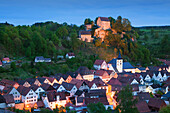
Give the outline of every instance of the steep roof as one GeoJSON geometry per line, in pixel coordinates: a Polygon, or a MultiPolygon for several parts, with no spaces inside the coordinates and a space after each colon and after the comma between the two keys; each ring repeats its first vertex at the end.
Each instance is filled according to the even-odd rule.
{"type": "Polygon", "coordinates": [[[5,79],[2,79],[0,82],[13,86],[16,84],[19,84],[17,82],[5,79]]]}
{"type": "Polygon", "coordinates": [[[96,60],[94,64],[95,65],[102,65],[103,62],[105,62],[105,60],[96,60]]]}
{"type": "Polygon", "coordinates": [[[9,94],[13,88],[13,87],[9,85],[5,85],[4,89],[3,90],[3,94],[9,94]]]}
{"type": "Polygon", "coordinates": [[[139,96],[139,100],[149,100],[151,98],[149,93],[147,92],[139,92],[140,93],[137,93],[138,98],[139,96]]]}
{"type": "Polygon", "coordinates": [[[75,56],[75,54],[73,53],[67,53],[69,57],[70,56],[75,56]]]}
{"type": "Polygon", "coordinates": [[[48,79],[51,83],[56,79],[52,77],[48,77],[44,76],[42,77],[48,79]]]}
{"type": "Polygon", "coordinates": [[[42,102],[44,101],[38,101],[37,104],[38,108],[44,107],[46,105],[42,102]]]}
{"type": "Polygon", "coordinates": [[[139,101],[136,105],[137,108],[140,113],[143,112],[150,112],[150,110],[146,102],[147,101],[139,101]]]}
{"type": "Polygon", "coordinates": [[[2,59],[2,61],[6,61],[10,60],[9,57],[6,57],[2,59]]]}
{"type": "Polygon", "coordinates": [[[98,89],[94,90],[89,90],[89,91],[85,93],[85,97],[89,97],[89,99],[92,95],[93,96],[106,97],[106,90],[104,89],[98,89]]]}
{"type": "Polygon", "coordinates": [[[116,63],[117,59],[113,58],[112,60],[107,63],[112,64],[113,68],[116,68],[116,63]]]}
{"type": "Polygon", "coordinates": [[[123,84],[116,78],[111,78],[108,82],[108,84],[114,86],[112,85],[117,85],[121,86],[123,84]]]}
{"type": "Polygon", "coordinates": [[[49,84],[44,83],[44,84],[41,85],[42,89],[44,89],[46,91],[51,90],[55,90],[55,88],[54,88],[49,84]]]}
{"type": "Polygon", "coordinates": [[[34,78],[27,78],[26,81],[30,84],[34,84],[34,83],[36,79],[34,78]]]}
{"type": "Polygon", "coordinates": [[[38,56],[36,57],[35,58],[35,59],[40,60],[44,60],[44,57],[42,56],[38,56]]]}
{"type": "Polygon", "coordinates": [[[80,31],[80,34],[83,35],[91,35],[91,32],[89,31],[85,31],[84,30],[80,31]]]}
{"type": "Polygon", "coordinates": [[[109,105],[109,103],[107,99],[107,97],[101,97],[99,98],[85,98],[85,104],[87,105],[91,103],[96,103],[100,102],[104,104],[105,105],[109,105]]]}
{"type": "Polygon", "coordinates": [[[6,103],[6,101],[4,97],[0,94],[0,103],[6,103]]]}
{"type": "Polygon", "coordinates": [[[118,59],[122,59],[120,51],[119,50],[119,54],[117,58],[118,59]]]}
{"type": "MultiPolygon", "coordinates": [[[[73,77],[70,83],[76,85],[77,88],[79,89],[84,82],[83,80],[79,80],[74,78],[73,77]]],[[[86,83],[85,82],[85,84],[86,84],[86,83]]]]}
{"type": "Polygon", "coordinates": [[[100,21],[111,21],[107,18],[109,17],[98,17],[102,20],[100,21]]]}
{"type": "Polygon", "coordinates": [[[42,85],[46,79],[47,78],[39,77],[35,79],[39,79],[38,80],[42,85]]]}
{"type": "Polygon", "coordinates": [[[3,95],[3,96],[5,99],[7,104],[15,103],[14,98],[12,94],[6,94],[8,95],[3,95]]]}
{"type": "Polygon", "coordinates": [[[98,78],[94,78],[92,82],[96,84],[97,86],[98,87],[103,86],[107,86],[104,81],[101,80],[103,79],[98,78]]]}
{"type": "Polygon", "coordinates": [[[165,104],[164,100],[156,98],[150,98],[148,104],[148,106],[156,108],[159,108],[163,106],[166,106],[166,102],[165,104]]]}
{"type": "Polygon", "coordinates": [[[17,89],[20,94],[26,96],[31,89],[32,88],[25,87],[21,85],[17,88],[17,89]]]}
{"type": "Polygon", "coordinates": [[[30,88],[34,91],[35,91],[40,87],[36,85],[32,85],[28,88],[30,88]]]}
{"type": "Polygon", "coordinates": [[[62,82],[63,87],[67,90],[70,91],[74,86],[75,85],[70,83],[64,82],[62,82]]]}
{"type": "Polygon", "coordinates": [[[77,90],[75,94],[75,95],[80,96],[83,94],[83,91],[79,90],[77,90]]]}
{"type": "Polygon", "coordinates": [[[123,62],[123,69],[136,69],[128,62],[123,62]]]}
{"type": "Polygon", "coordinates": [[[80,75],[84,75],[91,74],[91,72],[88,68],[84,66],[80,66],[77,70],[76,72],[82,74],[80,75]]]}
{"type": "Polygon", "coordinates": [[[109,76],[107,72],[103,70],[95,70],[97,71],[93,74],[97,76],[103,76],[106,72],[108,76],[109,76]]]}

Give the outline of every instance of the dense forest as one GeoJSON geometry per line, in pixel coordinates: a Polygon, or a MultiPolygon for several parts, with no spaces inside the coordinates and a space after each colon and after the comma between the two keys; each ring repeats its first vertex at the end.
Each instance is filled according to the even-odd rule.
{"type": "MultiPolygon", "coordinates": [[[[79,31],[85,29],[84,25],[79,26],[75,25],[69,25],[66,23],[60,24],[56,22],[49,21],[44,23],[36,23],[30,26],[15,26],[6,22],[0,24],[0,59],[7,56],[14,60],[21,58],[23,62],[26,62],[21,65],[17,65],[17,68],[14,66],[5,67],[5,68],[0,67],[0,79],[5,77],[11,79],[16,78],[14,77],[21,78],[19,77],[25,78],[29,76],[35,77],[35,75],[41,76],[46,75],[46,76],[57,73],[65,73],[68,71],[73,71],[77,70],[79,66],[86,66],[90,69],[92,69],[94,61],[97,59],[103,59],[107,61],[111,60],[111,59],[116,57],[120,51],[125,61],[129,61],[134,65],[148,66],[149,65],[156,65],[160,63],[151,55],[149,50],[138,40],[140,37],[139,31],[131,27],[131,24],[129,20],[120,16],[116,19],[111,18],[113,17],[109,17],[111,23],[111,27],[117,31],[117,35],[109,33],[108,34],[102,43],[99,37],[95,37],[92,43],[83,42],[78,39],[78,35],[79,31]],[[47,65],[46,63],[37,63],[36,65],[32,62],[36,56],[51,57],[53,62],[47,65]],[[69,52],[74,52],[77,58],[72,59],[68,59],[64,62],[58,63],[59,59],[57,59],[57,55],[64,55],[69,52]],[[127,32],[122,39],[121,32],[127,32]],[[5,75],[11,75],[9,76],[3,76],[5,75]]],[[[93,24],[92,35],[97,26],[95,25],[96,21],[92,21],[89,17],[84,23],[93,24]]]]}
{"type": "Polygon", "coordinates": [[[170,45],[169,47],[170,43],[170,26],[149,26],[145,27],[139,27],[134,29],[138,32],[139,36],[138,43],[141,43],[139,44],[143,45],[150,50],[152,56],[154,56],[156,58],[160,58],[169,60],[170,58],[170,45]]]}

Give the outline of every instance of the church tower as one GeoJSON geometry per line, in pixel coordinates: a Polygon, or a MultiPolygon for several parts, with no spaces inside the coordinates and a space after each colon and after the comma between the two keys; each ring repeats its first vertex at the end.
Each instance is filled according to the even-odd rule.
{"type": "Polygon", "coordinates": [[[122,73],[123,71],[123,60],[119,51],[119,55],[116,61],[116,67],[119,73],[122,73]]]}

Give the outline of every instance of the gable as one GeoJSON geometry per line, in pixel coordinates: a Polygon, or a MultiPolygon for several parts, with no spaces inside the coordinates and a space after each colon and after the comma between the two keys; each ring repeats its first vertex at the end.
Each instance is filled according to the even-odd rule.
{"type": "Polygon", "coordinates": [[[40,87],[34,92],[45,92],[45,90],[44,90],[40,87]]]}
{"type": "Polygon", "coordinates": [[[30,96],[34,96],[32,95],[37,96],[35,92],[31,89],[27,94],[26,97],[30,96]]]}
{"type": "Polygon", "coordinates": [[[17,94],[21,95],[14,87],[10,92],[9,94],[15,94],[13,93],[17,92],[17,94]]]}

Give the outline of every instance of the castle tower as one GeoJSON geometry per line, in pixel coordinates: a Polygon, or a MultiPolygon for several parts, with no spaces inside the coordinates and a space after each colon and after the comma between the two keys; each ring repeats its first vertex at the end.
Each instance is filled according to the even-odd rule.
{"type": "Polygon", "coordinates": [[[122,73],[123,71],[123,60],[119,51],[119,55],[116,61],[116,67],[118,71],[118,72],[122,73]]]}

